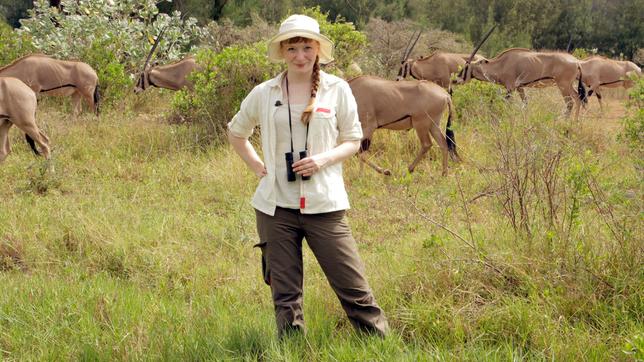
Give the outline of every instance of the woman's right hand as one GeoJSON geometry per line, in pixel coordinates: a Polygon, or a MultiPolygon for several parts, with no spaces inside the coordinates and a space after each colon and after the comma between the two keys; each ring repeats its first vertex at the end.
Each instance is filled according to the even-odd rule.
{"type": "Polygon", "coordinates": [[[253,171],[258,178],[261,178],[267,175],[267,171],[263,163],[260,163],[258,166],[253,168],[253,171]]]}

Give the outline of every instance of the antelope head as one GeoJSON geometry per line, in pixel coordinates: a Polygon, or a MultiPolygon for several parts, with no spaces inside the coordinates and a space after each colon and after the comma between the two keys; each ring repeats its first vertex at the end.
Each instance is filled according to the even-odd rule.
{"type": "Polygon", "coordinates": [[[155,41],[148,55],[138,78],[134,91],[137,94],[143,91],[150,86],[149,75],[150,71],[152,67],[148,67],[152,56],[164,34],[166,28],[164,27],[160,32],[155,41]]]}
{"type": "Polygon", "coordinates": [[[495,24],[486,34],[481,41],[473,51],[463,67],[459,73],[457,77],[457,83],[460,84],[470,80],[472,75],[471,68],[471,63],[474,57],[480,48],[489,37],[493,31],[496,27],[495,24]]]}
{"type": "Polygon", "coordinates": [[[419,30],[417,36],[415,31],[410,38],[403,54],[401,61],[401,65],[399,69],[397,74],[396,81],[404,80],[410,74],[412,65],[415,61],[413,59],[409,59],[409,57],[421,35],[421,31],[419,30]],[[416,39],[412,42],[412,41],[416,35],[416,39]]]}

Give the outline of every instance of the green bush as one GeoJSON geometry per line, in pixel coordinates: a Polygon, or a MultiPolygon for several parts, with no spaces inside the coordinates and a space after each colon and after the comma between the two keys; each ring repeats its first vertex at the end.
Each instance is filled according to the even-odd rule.
{"type": "Polygon", "coordinates": [[[177,92],[173,100],[173,116],[174,120],[189,122],[201,127],[200,139],[202,143],[213,143],[217,144],[224,140],[226,125],[238,110],[241,102],[252,89],[256,85],[275,76],[281,69],[281,65],[269,62],[266,56],[267,50],[267,42],[259,42],[251,45],[233,46],[224,49],[219,54],[207,49],[202,49],[195,55],[201,70],[192,73],[191,77],[194,82],[194,92],[184,90],[177,92]]]}
{"type": "Polygon", "coordinates": [[[123,0],[116,2],[85,0],[61,0],[65,11],[61,12],[55,7],[50,7],[48,1],[36,0],[33,8],[28,11],[29,17],[21,20],[22,27],[17,30],[18,34],[31,37],[35,48],[44,53],[52,55],[60,59],[78,59],[91,65],[97,73],[102,93],[102,101],[107,105],[119,101],[132,85],[130,74],[139,72],[153,42],[163,28],[165,33],[157,48],[154,59],[162,63],[181,59],[200,36],[201,32],[193,18],[183,18],[178,11],[169,15],[159,13],[155,0],[123,0]]]}
{"type": "Polygon", "coordinates": [[[641,155],[644,155],[644,146],[643,142],[644,136],[644,78],[639,77],[634,86],[629,93],[629,100],[626,107],[626,115],[622,120],[624,128],[623,132],[619,135],[619,139],[625,142],[637,157],[635,159],[643,163],[641,155]]]}
{"type": "Polygon", "coordinates": [[[89,64],[96,72],[98,76],[101,95],[101,106],[111,106],[124,97],[128,91],[132,89],[133,85],[133,81],[126,71],[124,64],[120,63],[113,51],[105,44],[109,41],[103,40],[93,41],[92,46],[81,51],[80,58],[89,64]]]}
{"type": "Polygon", "coordinates": [[[334,42],[335,46],[335,51],[334,56],[336,66],[343,70],[347,68],[353,61],[361,56],[367,44],[367,40],[366,35],[361,32],[356,30],[354,24],[346,21],[341,17],[337,17],[334,23],[328,20],[329,14],[321,11],[319,6],[303,9],[302,13],[317,20],[320,25],[320,31],[334,42]]]}
{"type": "Polygon", "coordinates": [[[506,91],[494,83],[472,80],[465,84],[453,86],[453,91],[452,98],[459,121],[457,123],[464,124],[468,122],[472,122],[476,123],[480,121],[485,122],[501,113],[506,105],[504,98],[506,91]]]}
{"type": "Polygon", "coordinates": [[[19,34],[13,30],[11,26],[0,20],[0,66],[5,65],[24,55],[34,52],[35,50],[32,44],[29,36],[19,34]]]}

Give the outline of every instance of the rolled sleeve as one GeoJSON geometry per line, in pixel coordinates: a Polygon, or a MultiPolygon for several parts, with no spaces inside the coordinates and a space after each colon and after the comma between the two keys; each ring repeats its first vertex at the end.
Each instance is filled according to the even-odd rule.
{"type": "Polygon", "coordinates": [[[339,143],[356,140],[361,140],[363,136],[362,129],[359,119],[357,105],[348,83],[343,82],[338,93],[338,103],[336,115],[339,132],[338,139],[339,143]]]}
{"type": "Polygon", "coordinates": [[[249,138],[253,133],[254,129],[259,123],[258,107],[259,103],[259,93],[256,86],[242,102],[239,110],[237,113],[227,125],[230,133],[235,136],[242,138],[249,138]]]}

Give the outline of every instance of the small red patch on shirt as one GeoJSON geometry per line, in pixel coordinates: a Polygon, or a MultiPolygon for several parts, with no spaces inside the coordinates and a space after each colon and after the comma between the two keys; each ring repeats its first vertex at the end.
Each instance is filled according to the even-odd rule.
{"type": "Polygon", "coordinates": [[[300,208],[303,209],[305,208],[305,197],[301,197],[300,200],[300,208]]]}
{"type": "Polygon", "coordinates": [[[324,108],[319,107],[319,108],[316,109],[316,112],[329,113],[331,112],[330,109],[324,108]]]}

